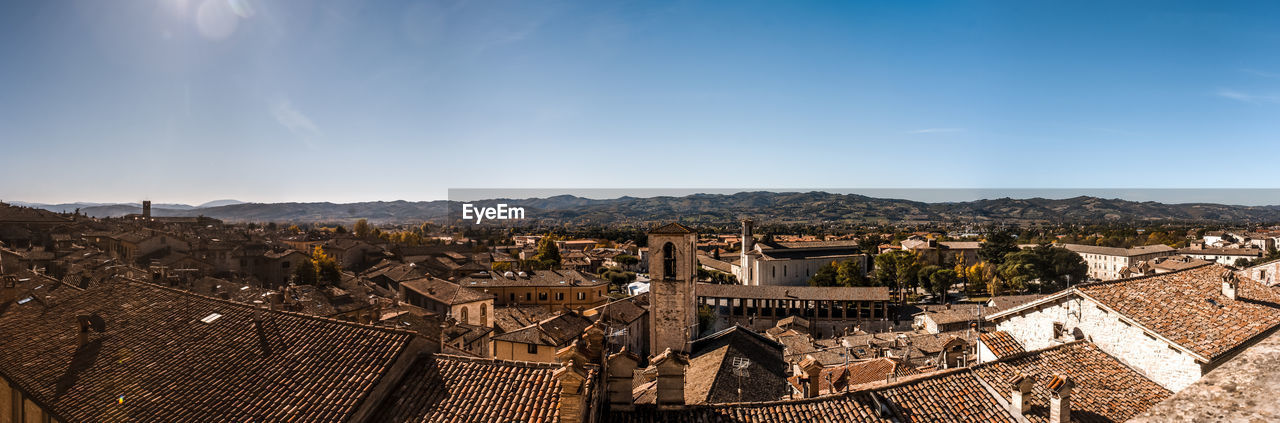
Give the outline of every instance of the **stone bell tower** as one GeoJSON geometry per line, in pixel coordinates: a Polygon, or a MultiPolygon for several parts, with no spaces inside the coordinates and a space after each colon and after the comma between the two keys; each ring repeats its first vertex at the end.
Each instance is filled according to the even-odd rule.
{"type": "Polygon", "coordinates": [[[689,342],[697,333],[696,299],[694,285],[696,274],[696,252],[697,232],[677,222],[657,227],[648,233],[648,245],[650,252],[649,268],[650,278],[650,351],[654,356],[668,349],[685,354],[689,353],[689,342]]]}

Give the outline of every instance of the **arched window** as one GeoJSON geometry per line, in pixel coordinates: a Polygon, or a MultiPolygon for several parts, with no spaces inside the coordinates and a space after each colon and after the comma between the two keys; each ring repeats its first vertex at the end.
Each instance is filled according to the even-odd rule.
{"type": "Polygon", "coordinates": [[[460,313],[460,317],[459,322],[464,323],[470,323],[468,319],[468,311],[466,307],[462,307],[460,313]]]}
{"type": "Polygon", "coordinates": [[[487,317],[487,304],[481,304],[480,307],[480,316],[481,320],[480,324],[485,324],[485,321],[487,317]]]}
{"type": "Polygon", "coordinates": [[[675,280],[677,271],[675,252],[673,244],[667,242],[662,249],[663,271],[663,280],[675,280]]]}

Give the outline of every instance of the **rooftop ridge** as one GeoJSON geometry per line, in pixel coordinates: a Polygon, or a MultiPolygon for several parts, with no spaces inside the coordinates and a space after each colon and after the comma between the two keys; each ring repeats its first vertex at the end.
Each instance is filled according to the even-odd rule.
{"type": "Polygon", "coordinates": [[[1217,266],[1227,267],[1214,262],[1207,263],[1163,273],[1139,276],[1106,281],[1101,281],[1089,282],[1078,284],[1071,288],[1074,289],[1085,287],[1100,286],[1140,280],[1186,272],[1206,267],[1217,266]]]}
{"type": "Polygon", "coordinates": [[[254,305],[205,295],[126,277],[121,277],[128,282],[150,288],[155,288],[177,294],[189,296],[251,310],[322,321],[366,329],[372,329],[395,334],[414,336],[419,336],[417,333],[397,328],[385,327],[320,316],[297,312],[267,308],[261,308],[254,305]]]}
{"type": "Polygon", "coordinates": [[[492,357],[475,357],[444,353],[429,354],[430,357],[447,359],[454,361],[460,361],[507,365],[515,367],[545,369],[558,369],[564,366],[557,363],[536,362],[519,360],[509,360],[492,357]]]}
{"type": "Polygon", "coordinates": [[[795,404],[805,404],[865,394],[870,394],[880,390],[894,388],[917,382],[972,371],[967,367],[954,368],[900,378],[892,382],[878,382],[859,385],[856,389],[845,392],[831,393],[810,398],[803,398],[750,402],[729,402],[712,404],[696,405],[691,407],[720,408],[745,407],[756,407],[795,404]]]}
{"type": "Polygon", "coordinates": [[[1018,359],[1037,354],[1079,344],[1090,343],[1085,338],[1046,347],[1040,349],[1024,351],[1004,356],[991,361],[989,361],[977,364],[971,367],[975,368],[1018,359]]]}

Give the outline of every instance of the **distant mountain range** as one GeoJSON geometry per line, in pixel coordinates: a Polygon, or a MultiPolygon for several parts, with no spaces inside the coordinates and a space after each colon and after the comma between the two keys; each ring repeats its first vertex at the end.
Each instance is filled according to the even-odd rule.
{"type": "MultiPolygon", "coordinates": [[[[789,223],[810,224],[944,221],[949,222],[1088,222],[1189,221],[1239,224],[1280,222],[1280,206],[1243,206],[1201,203],[1173,204],[1128,201],[1084,196],[1064,199],[1017,199],[1005,198],[960,202],[933,203],[821,192],[760,192],[731,194],[698,194],[676,197],[593,199],[564,195],[544,198],[487,200],[473,202],[479,205],[505,204],[525,208],[526,219],[542,224],[564,225],[611,224],[642,225],[677,219],[688,224],[720,226],[733,225],[741,218],[750,217],[761,223],[789,223]]],[[[156,216],[206,216],[233,222],[341,222],[364,218],[377,223],[442,222],[447,220],[450,203],[442,200],[419,202],[402,201],[345,203],[248,203],[232,200],[219,200],[195,206],[180,204],[154,204],[151,212],[156,216]]],[[[61,212],[79,208],[82,213],[97,217],[115,217],[142,211],[139,203],[112,204],[90,203],[43,204],[12,202],[16,204],[61,212]]],[[[452,203],[453,210],[460,210],[459,203],[452,203]]]]}

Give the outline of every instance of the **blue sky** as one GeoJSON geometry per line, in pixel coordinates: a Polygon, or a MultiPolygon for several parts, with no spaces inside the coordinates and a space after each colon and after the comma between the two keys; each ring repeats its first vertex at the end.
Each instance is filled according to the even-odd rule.
{"type": "Polygon", "coordinates": [[[655,1],[269,2],[249,0],[1,2],[0,7],[0,199],[42,202],[151,200],[194,203],[223,198],[262,202],[444,199],[449,188],[809,187],[860,188],[1277,188],[1274,157],[1280,156],[1280,3],[1137,1],[1065,2],[661,2],[655,1]]]}

